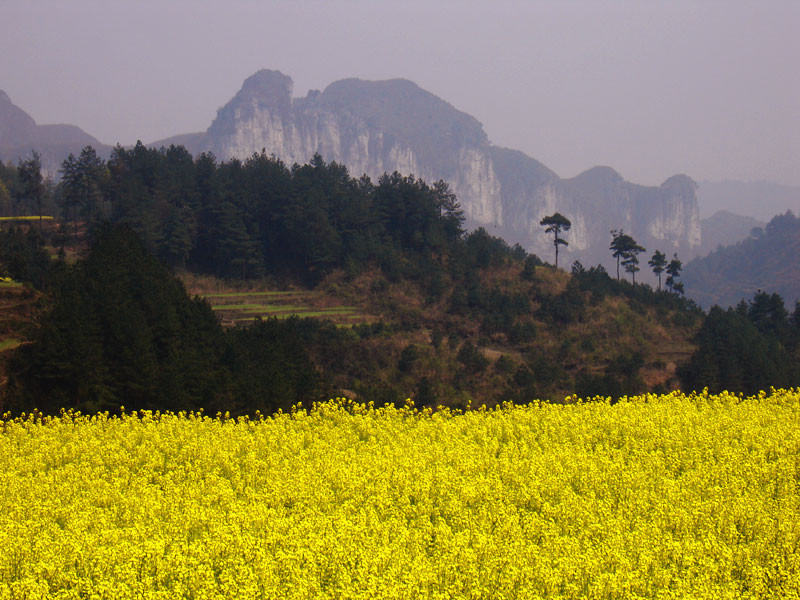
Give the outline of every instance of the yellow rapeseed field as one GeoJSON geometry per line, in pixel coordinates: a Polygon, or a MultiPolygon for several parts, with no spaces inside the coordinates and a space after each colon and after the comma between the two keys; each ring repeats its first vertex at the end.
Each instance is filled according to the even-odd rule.
{"type": "Polygon", "coordinates": [[[338,401],[273,417],[237,420],[196,415],[135,413],[119,417],[66,414],[59,418],[31,417],[0,422],[0,598],[187,598],[352,599],[703,598],[800,598],[800,390],[780,390],[748,399],[733,395],[677,394],[555,405],[545,404],[455,413],[446,410],[384,409],[338,401]]]}

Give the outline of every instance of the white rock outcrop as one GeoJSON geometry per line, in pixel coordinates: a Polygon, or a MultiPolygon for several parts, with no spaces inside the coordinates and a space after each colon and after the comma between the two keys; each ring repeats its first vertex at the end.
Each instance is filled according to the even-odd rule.
{"type": "Polygon", "coordinates": [[[700,245],[700,221],[694,182],[684,175],[673,176],[658,188],[630,184],[609,167],[595,167],[570,180],[561,179],[545,166],[519,152],[492,146],[478,121],[405,79],[374,82],[351,79],[335,82],[322,92],[311,92],[304,98],[292,98],[292,79],[278,72],[263,70],[248,78],[236,96],[218,111],[218,115],[195,150],[210,150],[221,160],[244,159],[263,150],[290,164],[308,162],[317,152],[326,160],[345,164],[353,176],[367,175],[374,180],[384,173],[412,174],[431,182],[441,179],[448,181],[463,207],[469,227],[481,226],[548,259],[553,247],[538,222],[545,216],[559,211],[572,221],[563,264],[576,258],[588,264],[611,263],[608,247],[611,229],[623,229],[651,251],[688,252],[700,245]]]}

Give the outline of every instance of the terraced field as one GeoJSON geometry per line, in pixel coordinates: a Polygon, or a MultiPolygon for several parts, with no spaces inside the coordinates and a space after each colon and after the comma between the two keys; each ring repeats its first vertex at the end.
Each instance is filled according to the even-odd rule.
{"type": "Polygon", "coordinates": [[[240,324],[246,324],[259,318],[287,318],[291,316],[326,318],[341,326],[351,326],[358,323],[370,322],[373,318],[362,312],[358,307],[335,304],[331,299],[316,292],[299,290],[301,291],[253,291],[231,292],[201,293],[200,295],[210,302],[213,310],[217,313],[223,326],[231,327],[240,324]]]}

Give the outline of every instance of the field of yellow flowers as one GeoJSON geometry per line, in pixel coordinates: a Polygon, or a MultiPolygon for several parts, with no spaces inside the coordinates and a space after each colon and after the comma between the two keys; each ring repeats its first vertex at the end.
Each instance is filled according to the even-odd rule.
{"type": "Polygon", "coordinates": [[[122,417],[66,415],[0,421],[0,599],[15,598],[405,598],[800,598],[800,390],[780,390],[750,398],[701,394],[634,397],[615,404],[600,401],[455,412],[373,407],[337,401],[268,418],[230,419],[193,415],[126,414],[122,417]]]}

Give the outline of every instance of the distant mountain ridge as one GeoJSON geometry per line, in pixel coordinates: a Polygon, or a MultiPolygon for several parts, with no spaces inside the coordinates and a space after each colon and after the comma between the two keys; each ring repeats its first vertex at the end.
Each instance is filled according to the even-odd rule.
{"type": "Polygon", "coordinates": [[[686,264],[682,276],[687,294],[703,306],[707,308],[715,304],[725,307],[735,305],[742,300],[750,300],[758,290],[781,295],[790,309],[800,297],[800,263],[797,259],[800,254],[800,219],[788,210],[785,214],[774,217],[763,230],[757,229],[754,234],[736,244],[719,248],[704,258],[698,258],[686,264]]]}
{"type": "Polygon", "coordinates": [[[34,149],[41,155],[43,171],[52,176],[56,174],[63,160],[71,153],[78,154],[83,147],[91,144],[100,155],[109,155],[111,147],[103,144],[77,126],[61,124],[47,125],[38,125],[30,115],[14,104],[6,93],[0,89],[0,160],[13,162],[30,157],[34,149]]]}
{"type": "Polygon", "coordinates": [[[766,223],[751,217],[741,215],[725,210],[720,210],[709,217],[701,219],[702,243],[698,251],[698,256],[702,257],[719,248],[733,245],[749,237],[752,230],[758,228],[764,228],[766,223]]]}
{"type": "Polygon", "coordinates": [[[800,187],[784,185],[771,182],[762,182],[724,181],[712,182],[704,181],[699,183],[698,192],[698,200],[700,208],[701,216],[708,216],[718,211],[723,210],[757,219],[766,222],[775,216],[791,210],[796,214],[800,214],[800,187]]]}
{"type": "Polygon", "coordinates": [[[623,228],[651,251],[690,253],[702,243],[695,182],[682,174],[668,179],[659,187],[640,186],[626,181],[610,167],[595,167],[571,179],[563,179],[539,162],[518,151],[492,146],[480,122],[408,80],[366,81],[350,78],[332,83],[323,92],[311,91],[305,98],[292,98],[293,81],[278,71],[262,70],[247,78],[239,92],[221,109],[206,132],[178,136],[153,143],[157,146],[181,143],[193,153],[212,151],[219,160],[244,159],[263,150],[290,164],[307,162],[318,152],[326,160],[345,164],[353,175],[376,178],[385,172],[399,171],[431,181],[446,179],[460,200],[470,227],[482,226],[511,243],[517,243],[549,260],[553,247],[538,222],[546,215],[559,211],[573,221],[562,265],[576,258],[591,264],[610,263],[610,230],[623,228]]]}

